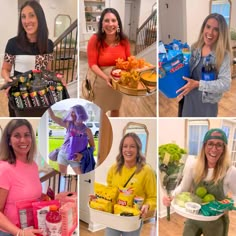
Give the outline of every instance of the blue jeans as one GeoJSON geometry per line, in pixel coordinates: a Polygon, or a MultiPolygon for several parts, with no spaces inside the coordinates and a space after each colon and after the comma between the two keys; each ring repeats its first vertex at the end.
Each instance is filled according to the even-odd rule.
{"type": "Polygon", "coordinates": [[[142,228],[143,222],[141,222],[139,229],[138,229],[134,231],[129,232],[125,232],[117,230],[110,228],[106,228],[105,231],[105,236],[140,236],[140,233],[142,228]]]}
{"type": "Polygon", "coordinates": [[[4,232],[0,230],[0,236],[13,236],[13,235],[6,232],[4,232]]]}

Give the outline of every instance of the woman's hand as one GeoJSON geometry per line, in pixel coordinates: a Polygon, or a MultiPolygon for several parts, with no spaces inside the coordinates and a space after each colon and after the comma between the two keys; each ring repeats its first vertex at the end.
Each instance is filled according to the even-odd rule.
{"type": "Polygon", "coordinates": [[[7,97],[9,93],[10,88],[11,89],[10,85],[9,87],[5,89],[5,93],[7,97]]]}
{"type": "Polygon", "coordinates": [[[112,78],[113,77],[109,76],[105,79],[106,81],[108,86],[112,88],[112,78]]]}
{"type": "Polygon", "coordinates": [[[180,100],[185,96],[191,91],[195,88],[199,87],[199,81],[194,80],[190,78],[184,77],[183,75],[183,79],[187,81],[187,83],[182,87],[178,90],[177,89],[176,93],[182,92],[178,95],[177,99],[178,97],[178,100],[180,100]]]}
{"type": "Polygon", "coordinates": [[[41,229],[23,229],[25,230],[21,230],[19,234],[16,235],[23,236],[34,236],[38,234],[40,234],[40,236],[43,232],[43,230],[41,229]]]}
{"type": "Polygon", "coordinates": [[[168,196],[164,196],[162,200],[164,205],[167,207],[169,207],[171,204],[172,199],[173,201],[173,197],[168,196]]]}
{"type": "Polygon", "coordinates": [[[81,159],[83,158],[83,155],[80,153],[75,153],[76,158],[74,158],[74,161],[78,162],[82,160],[81,159]]]}
{"type": "Polygon", "coordinates": [[[98,198],[93,194],[89,194],[89,202],[96,199],[98,198]]]}
{"type": "Polygon", "coordinates": [[[144,218],[145,218],[149,210],[149,206],[150,207],[148,204],[144,204],[143,206],[142,204],[141,211],[141,217],[144,218]]]}

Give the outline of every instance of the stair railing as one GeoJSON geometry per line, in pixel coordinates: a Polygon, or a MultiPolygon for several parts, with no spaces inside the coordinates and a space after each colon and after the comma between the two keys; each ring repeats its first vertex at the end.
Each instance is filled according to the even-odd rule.
{"type": "Polygon", "coordinates": [[[75,80],[77,80],[77,54],[78,56],[77,47],[77,37],[78,33],[77,20],[76,20],[55,40],[54,45],[54,59],[52,63],[52,70],[56,72],[62,73],[64,76],[64,82],[67,84],[75,80]]]}
{"type": "Polygon", "coordinates": [[[151,15],[147,18],[145,22],[138,28],[137,32],[136,37],[135,54],[137,54],[144,50],[146,48],[155,43],[156,43],[157,39],[157,9],[154,9],[154,6],[153,6],[151,15]]]}

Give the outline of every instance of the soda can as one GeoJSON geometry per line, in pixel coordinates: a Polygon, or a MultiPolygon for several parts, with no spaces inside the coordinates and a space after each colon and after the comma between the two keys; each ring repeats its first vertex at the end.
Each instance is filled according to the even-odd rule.
{"type": "Polygon", "coordinates": [[[50,104],[49,100],[47,96],[46,89],[41,89],[43,90],[38,91],[39,97],[43,106],[50,106],[50,104]]]}
{"type": "Polygon", "coordinates": [[[144,202],[144,198],[139,196],[135,196],[137,197],[134,197],[133,204],[134,208],[139,209],[137,210],[141,210],[141,208],[144,202]]]}
{"type": "Polygon", "coordinates": [[[32,107],[31,100],[30,102],[29,94],[26,92],[22,92],[21,94],[25,107],[29,108],[32,107]]]}
{"type": "Polygon", "coordinates": [[[50,85],[48,89],[49,95],[50,103],[53,104],[57,102],[58,100],[56,92],[56,88],[55,87],[51,85],[51,87],[50,85]]]}
{"type": "Polygon", "coordinates": [[[30,91],[31,102],[32,100],[33,107],[37,107],[41,106],[39,98],[36,91],[32,91],[31,93],[30,91]]]}
{"type": "Polygon", "coordinates": [[[63,100],[63,86],[60,84],[58,84],[56,88],[57,92],[57,97],[59,101],[63,100]]]}
{"type": "Polygon", "coordinates": [[[21,108],[20,109],[24,108],[24,106],[21,96],[20,92],[15,92],[11,94],[13,95],[17,108],[21,108]]]}

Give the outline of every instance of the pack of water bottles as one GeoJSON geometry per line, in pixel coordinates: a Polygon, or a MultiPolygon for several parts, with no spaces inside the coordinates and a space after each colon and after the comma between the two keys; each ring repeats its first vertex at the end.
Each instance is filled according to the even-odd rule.
{"type": "Polygon", "coordinates": [[[164,44],[163,42],[159,42],[159,89],[166,97],[170,98],[174,98],[178,96],[177,90],[183,86],[187,82],[181,78],[184,76],[189,77],[190,73],[189,66],[189,62],[191,54],[189,45],[187,43],[183,43],[179,40],[174,39],[170,44],[164,44]]]}
{"type": "Polygon", "coordinates": [[[5,89],[10,86],[9,94],[9,98],[10,106],[14,109],[17,116],[24,117],[29,116],[34,117],[38,117],[42,116],[45,111],[53,104],[64,99],[69,98],[69,95],[66,88],[62,83],[63,76],[61,74],[45,70],[31,70],[13,77],[11,76],[12,82],[6,84],[0,89],[5,89]]]}

